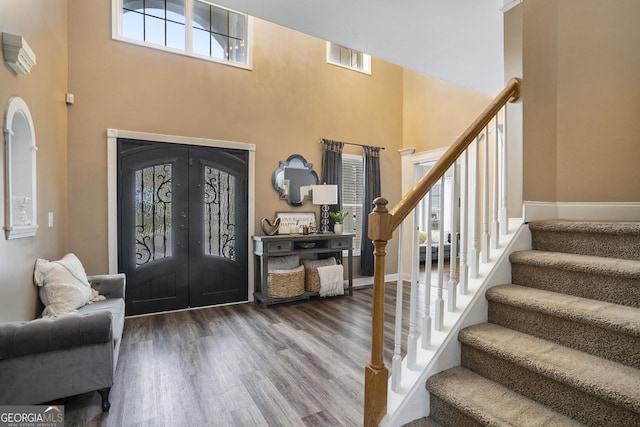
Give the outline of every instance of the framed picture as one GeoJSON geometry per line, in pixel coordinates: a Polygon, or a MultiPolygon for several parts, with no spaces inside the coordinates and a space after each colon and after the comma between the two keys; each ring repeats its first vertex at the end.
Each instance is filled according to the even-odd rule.
{"type": "Polygon", "coordinates": [[[298,233],[299,228],[305,226],[309,227],[316,224],[315,212],[276,212],[276,218],[280,218],[280,224],[278,232],[280,234],[298,233]]]}

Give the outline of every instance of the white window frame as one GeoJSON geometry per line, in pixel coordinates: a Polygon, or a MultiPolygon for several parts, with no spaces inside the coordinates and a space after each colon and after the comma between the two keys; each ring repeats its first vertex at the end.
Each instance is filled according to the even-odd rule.
{"type": "Polygon", "coordinates": [[[204,0],[198,0],[247,17],[247,36],[246,40],[247,60],[246,64],[239,63],[196,53],[190,51],[192,48],[192,35],[193,0],[185,0],[185,19],[186,43],[185,50],[173,48],[140,40],[129,38],[122,36],[122,18],[123,0],[112,0],[112,39],[143,47],[194,58],[248,70],[252,70],[253,46],[253,17],[204,0]]]}
{"type": "MultiPolygon", "coordinates": [[[[345,177],[344,170],[345,160],[357,160],[361,163],[362,167],[362,182],[356,183],[356,187],[364,189],[364,164],[362,155],[343,154],[343,188],[345,183],[345,177]]],[[[342,191],[343,197],[341,201],[343,209],[348,206],[360,206],[360,211],[361,217],[356,222],[356,226],[360,228],[362,234],[362,224],[364,217],[364,203],[356,204],[344,204],[344,191],[342,191]]],[[[361,240],[354,237],[353,256],[360,256],[361,252],[361,240]]],[[[345,230],[345,232],[350,232],[350,230],[345,230]]],[[[348,254],[345,250],[344,255],[348,254]]]]}
{"type": "Polygon", "coordinates": [[[327,63],[333,65],[347,69],[359,72],[364,74],[371,75],[371,56],[362,52],[343,46],[327,41],[326,44],[326,59],[327,63]],[[363,56],[363,69],[346,65],[335,61],[331,59],[331,46],[333,45],[346,48],[361,53],[363,56]]]}

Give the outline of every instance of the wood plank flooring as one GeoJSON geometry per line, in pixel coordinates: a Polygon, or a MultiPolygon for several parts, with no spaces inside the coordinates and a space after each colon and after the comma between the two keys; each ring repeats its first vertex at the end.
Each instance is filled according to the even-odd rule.
{"type": "MultiPolygon", "coordinates": [[[[372,288],[356,289],[353,295],[271,306],[265,309],[253,303],[167,313],[126,319],[115,382],[110,395],[112,405],[109,413],[101,413],[99,395],[94,392],[68,398],[58,402],[65,405],[66,426],[360,426],[363,419],[363,386],[364,368],[370,358],[370,341],[372,288]]],[[[393,345],[393,326],[396,285],[390,282],[386,287],[387,310],[385,314],[385,363],[390,367],[393,345]]],[[[408,328],[409,286],[404,286],[405,336],[408,328]]]]}

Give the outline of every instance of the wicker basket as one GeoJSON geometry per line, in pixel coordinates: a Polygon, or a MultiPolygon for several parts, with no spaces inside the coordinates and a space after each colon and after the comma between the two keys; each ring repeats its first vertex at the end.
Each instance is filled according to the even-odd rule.
{"type": "Polygon", "coordinates": [[[302,265],[297,268],[289,270],[279,270],[268,272],[267,296],[273,298],[287,298],[302,295],[305,290],[305,270],[302,265]]]}
{"type": "Polygon", "coordinates": [[[320,292],[320,280],[317,268],[306,268],[305,271],[305,287],[304,285],[306,291],[315,292],[320,292]]]}
{"type": "Polygon", "coordinates": [[[327,259],[321,260],[303,261],[305,269],[305,290],[311,292],[320,292],[320,278],[318,272],[318,267],[325,266],[336,265],[336,259],[332,257],[327,259]]]}

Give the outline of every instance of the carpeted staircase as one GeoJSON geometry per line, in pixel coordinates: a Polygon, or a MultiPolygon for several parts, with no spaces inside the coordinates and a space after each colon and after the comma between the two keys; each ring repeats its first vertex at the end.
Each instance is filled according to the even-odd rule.
{"type": "Polygon", "coordinates": [[[577,425],[612,426],[640,426],[640,223],[556,221],[530,222],[533,250],[511,253],[512,283],[490,288],[486,294],[489,304],[488,323],[465,328],[458,334],[462,346],[461,365],[430,377],[426,386],[430,393],[430,417],[412,422],[410,426],[568,426],[577,425]]]}

